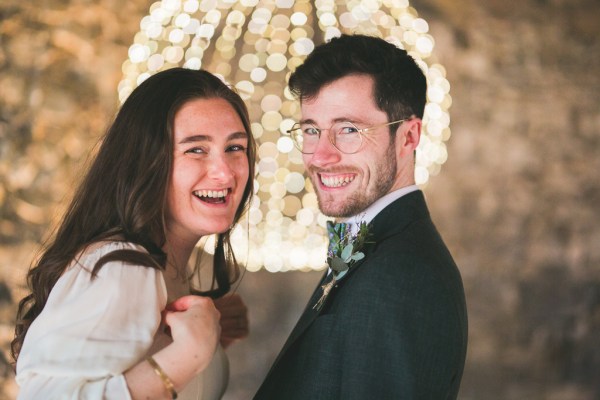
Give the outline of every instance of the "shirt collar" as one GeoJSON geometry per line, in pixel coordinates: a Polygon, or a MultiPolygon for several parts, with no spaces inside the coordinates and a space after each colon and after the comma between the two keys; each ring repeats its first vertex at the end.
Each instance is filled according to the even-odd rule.
{"type": "Polygon", "coordinates": [[[378,199],[374,202],[362,212],[354,216],[348,217],[350,218],[341,219],[337,222],[344,222],[357,224],[352,226],[353,230],[358,228],[358,224],[362,222],[369,223],[385,208],[390,204],[401,197],[420,189],[417,185],[410,185],[391,192],[378,199]]]}

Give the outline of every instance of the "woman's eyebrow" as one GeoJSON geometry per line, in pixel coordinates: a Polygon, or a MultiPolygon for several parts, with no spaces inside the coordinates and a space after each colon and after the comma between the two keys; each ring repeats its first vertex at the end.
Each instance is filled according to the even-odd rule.
{"type": "MultiPolygon", "coordinates": [[[[185,137],[177,143],[182,144],[206,141],[211,142],[213,141],[213,137],[209,135],[204,135],[201,134],[197,135],[193,135],[185,137]]],[[[234,132],[227,136],[227,140],[244,139],[248,137],[247,133],[243,131],[239,132],[234,132]]]]}

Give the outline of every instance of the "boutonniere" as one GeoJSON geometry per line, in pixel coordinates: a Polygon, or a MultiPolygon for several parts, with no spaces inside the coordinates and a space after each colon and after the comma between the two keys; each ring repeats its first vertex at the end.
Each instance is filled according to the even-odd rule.
{"type": "Polygon", "coordinates": [[[331,268],[332,280],[328,283],[322,286],[323,293],[321,297],[312,309],[320,310],[324,303],[332,288],[343,278],[356,262],[366,257],[361,250],[368,241],[370,236],[369,229],[369,225],[363,221],[359,224],[358,231],[354,234],[350,232],[349,224],[343,223],[339,223],[335,224],[330,222],[327,223],[330,244],[327,257],[327,264],[331,268]]]}

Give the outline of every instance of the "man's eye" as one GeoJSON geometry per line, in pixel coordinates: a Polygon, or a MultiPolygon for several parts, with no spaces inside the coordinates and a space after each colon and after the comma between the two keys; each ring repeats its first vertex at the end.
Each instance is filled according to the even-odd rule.
{"type": "Polygon", "coordinates": [[[349,125],[343,125],[345,126],[341,126],[337,129],[337,133],[340,135],[356,134],[358,131],[358,130],[355,126],[349,125]]]}
{"type": "Polygon", "coordinates": [[[319,130],[316,128],[312,127],[308,127],[303,129],[303,134],[306,136],[318,136],[319,134],[319,130]]]}

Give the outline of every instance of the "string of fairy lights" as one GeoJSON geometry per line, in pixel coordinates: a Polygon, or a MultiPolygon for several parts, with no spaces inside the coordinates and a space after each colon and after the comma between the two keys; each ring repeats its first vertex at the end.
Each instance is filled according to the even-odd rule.
{"type": "Polygon", "coordinates": [[[235,229],[232,236],[233,249],[245,262],[248,270],[255,271],[264,268],[269,271],[310,270],[324,268],[327,243],[325,228],[326,217],[319,212],[315,193],[309,180],[304,176],[301,154],[294,146],[290,138],[282,135],[299,117],[299,105],[290,94],[286,84],[289,75],[317,45],[343,33],[361,33],[382,37],[409,52],[425,72],[428,82],[427,102],[423,122],[423,132],[417,152],[415,180],[423,188],[431,176],[436,175],[447,158],[446,142],[450,136],[448,109],[451,104],[450,87],[443,66],[433,61],[434,38],[429,34],[429,25],[406,0],[295,0],[162,0],[152,4],[147,15],[140,21],[140,29],[129,49],[128,58],[122,65],[123,78],[118,86],[119,99],[122,103],[135,87],[155,72],[178,66],[211,71],[236,88],[249,107],[253,134],[258,143],[255,193],[246,221],[235,229]]]}

